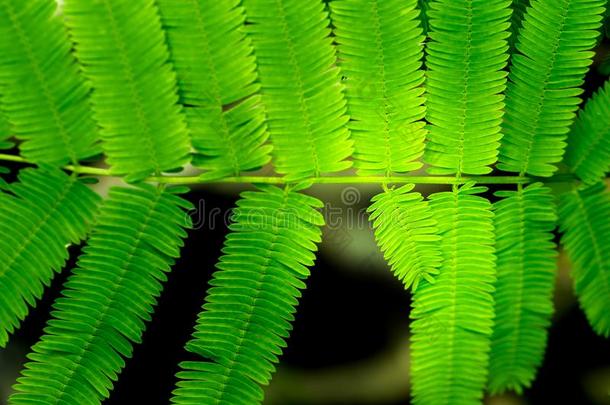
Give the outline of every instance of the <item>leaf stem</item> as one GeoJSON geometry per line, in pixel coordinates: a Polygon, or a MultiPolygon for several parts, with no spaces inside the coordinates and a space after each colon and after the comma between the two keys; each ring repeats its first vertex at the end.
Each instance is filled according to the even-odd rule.
{"type": "MultiPolygon", "coordinates": [[[[540,178],[521,176],[462,176],[458,178],[451,176],[433,176],[409,175],[385,176],[334,176],[309,178],[302,180],[316,184],[404,184],[408,183],[419,184],[450,185],[459,185],[470,181],[474,181],[479,184],[526,184],[536,181],[563,183],[574,182],[578,180],[571,174],[560,174],[549,178],[540,178]]],[[[199,176],[161,175],[149,177],[145,181],[166,184],[179,184],[183,185],[194,184],[217,184],[221,183],[230,184],[274,184],[278,185],[291,183],[295,181],[287,182],[283,177],[275,176],[236,176],[217,179],[203,179],[199,176]]],[[[63,169],[79,174],[118,177],[109,169],[78,165],[66,165],[63,169]]],[[[22,157],[9,154],[0,154],[0,161],[9,161],[27,164],[35,164],[22,157]]]]}

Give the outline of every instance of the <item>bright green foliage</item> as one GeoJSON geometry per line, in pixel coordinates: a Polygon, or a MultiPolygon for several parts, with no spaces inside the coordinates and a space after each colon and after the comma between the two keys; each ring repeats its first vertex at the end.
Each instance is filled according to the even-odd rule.
{"type": "Polygon", "coordinates": [[[423,93],[424,72],[422,68],[423,50],[423,40],[416,0],[336,0],[331,3],[333,25],[335,29],[335,40],[338,44],[340,66],[347,81],[348,112],[351,118],[349,125],[355,146],[354,157],[358,173],[363,175],[384,174],[390,175],[395,172],[407,172],[419,169],[423,164],[418,160],[423,153],[426,134],[424,119],[425,111],[423,93]]]}
{"type": "Polygon", "coordinates": [[[513,56],[506,97],[506,112],[503,126],[504,136],[501,147],[499,168],[503,170],[546,177],[553,175],[557,169],[556,164],[562,159],[570,126],[574,119],[582,91],[579,87],[583,84],[585,74],[592,61],[594,53],[590,50],[596,43],[606,0],[534,0],[524,19],[517,46],[518,53],[513,56]]]}
{"type": "Polygon", "coordinates": [[[601,183],[590,187],[577,190],[562,195],[560,205],[560,227],[563,234],[562,243],[565,248],[572,263],[572,276],[574,280],[576,294],[589,322],[597,333],[606,337],[610,336],[610,221],[610,196],[604,184],[601,183]]]}
{"type": "Polygon", "coordinates": [[[56,169],[47,168],[43,169],[23,169],[19,175],[19,181],[8,186],[8,190],[0,194],[0,275],[0,347],[4,347],[8,339],[8,334],[13,332],[29,311],[28,306],[34,306],[53,277],[55,272],[60,271],[68,257],[67,245],[79,243],[86,235],[96,213],[99,197],[75,177],[70,177],[56,169]]]}
{"type": "Polygon", "coordinates": [[[502,94],[506,85],[506,67],[508,59],[509,18],[511,14],[509,0],[432,0],[428,12],[430,29],[427,47],[427,119],[430,124],[429,140],[424,159],[432,166],[428,171],[433,174],[486,174],[492,171],[490,166],[496,162],[501,135],[500,130],[504,107],[502,94]]]}
{"type": "Polygon", "coordinates": [[[593,184],[601,180],[610,169],[610,81],[591,98],[580,112],[578,118],[569,135],[565,161],[573,173],[577,174],[585,183],[593,184]]]}
{"type": "Polygon", "coordinates": [[[127,175],[128,180],[139,180],[152,173],[156,174],[177,169],[188,162],[190,146],[183,115],[177,103],[175,76],[168,63],[168,52],[154,0],[129,1],[121,0],[99,0],[93,1],[65,0],[66,21],[76,44],[76,54],[87,77],[91,82],[95,90],[92,95],[93,110],[99,124],[105,153],[108,161],[116,174],[127,175]]]}
{"type": "Polygon", "coordinates": [[[191,226],[185,211],[191,205],[176,195],[174,190],[165,190],[148,185],[142,185],[136,188],[113,188],[103,206],[96,225],[73,274],[66,283],[63,296],[54,303],[53,317],[48,323],[44,335],[28,356],[31,362],[27,363],[10,400],[11,404],[68,404],[79,405],[98,404],[107,397],[114,381],[124,365],[124,358],[132,355],[132,343],[140,343],[146,320],[150,320],[153,308],[174,258],[179,257],[182,239],[187,235],[183,228],[191,226]]]}
{"type": "Polygon", "coordinates": [[[523,389],[530,386],[542,361],[547,342],[547,330],[550,324],[553,311],[553,294],[556,270],[557,255],[553,232],[557,222],[556,205],[551,190],[540,183],[534,183],[526,188],[515,191],[502,191],[495,194],[503,199],[494,204],[495,212],[494,222],[496,231],[497,277],[496,290],[494,294],[495,306],[495,321],[490,358],[489,390],[494,393],[511,390],[521,393],[523,389]]]}
{"type": "Polygon", "coordinates": [[[303,281],[309,274],[308,266],[313,265],[324,219],[316,209],[322,207],[322,203],[314,198],[296,192],[269,186],[255,192],[245,192],[237,205],[224,249],[210,288],[192,340],[187,344],[187,350],[203,357],[206,361],[184,362],[178,376],[180,380],[172,402],[179,404],[255,404],[262,402],[263,392],[259,386],[268,383],[289,332],[301,289],[305,288],[303,281]]]}
{"type": "Polygon", "coordinates": [[[89,105],[89,90],[81,76],[73,55],[67,33],[59,17],[55,15],[57,4],[55,0],[30,0],[26,1],[0,0],[0,88],[2,93],[0,107],[10,120],[15,135],[23,142],[20,146],[22,156],[39,163],[43,162],[55,164],[75,163],[79,160],[98,154],[101,150],[97,144],[97,131],[89,105]]]}
{"type": "Polygon", "coordinates": [[[531,0],[512,0],[512,6],[511,29],[512,33],[509,41],[511,49],[514,53],[517,41],[519,34],[519,32],[523,25],[523,18],[526,13],[527,7],[529,7],[531,0]]]}
{"type": "Polygon", "coordinates": [[[423,278],[430,283],[434,283],[434,277],[438,274],[441,263],[440,238],[437,227],[437,221],[433,216],[427,201],[424,201],[420,193],[412,192],[414,185],[410,184],[397,189],[389,189],[384,192],[373,197],[372,204],[368,209],[375,232],[376,240],[393,271],[404,284],[407,289],[412,286],[415,291],[423,278]]]}
{"type": "Polygon", "coordinates": [[[413,404],[437,405],[448,404],[475,404],[481,401],[487,377],[487,368],[494,313],[492,293],[496,279],[495,266],[493,214],[490,202],[477,194],[486,189],[468,184],[457,190],[434,194],[429,197],[433,213],[438,222],[438,228],[442,239],[440,247],[443,255],[443,263],[434,284],[423,282],[415,292],[412,312],[411,365],[413,404]]]}
{"type": "MultiPolygon", "coordinates": [[[[10,135],[10,131],[8,119],[2,111],[0,111],[0,139],[5,139],[10,135]]],[[[1,99],[1,94],[0,96],[0,101],[1,99]]]]}
{"type": "MultiPolygon", "coordinates": [[[[11,147],[12,143],[6,140],[12,136],[12,131],[9,124],[8,120],[5,115],[1,110],[0,112],[0,149],[7,149],[11,147]]],[[[1,95],[0,97],[0,104],[1,102],[1,95]]]]}
{"type": "MultiPolygon", "coordinates": [[[[2,111],[0,109],[0,150],[7,149],[11,149],[13,146],[13,142],[9,139],[12,135],[12,132],[10,128],[10,125],[2,111]]],[[[0,166],[0,189],[3,189],[7,184],[5,180],[1,176],[1,174],[7,173],[9,171],[4,166],[0,166]]],[[[1,94],[0,97],[1,100],[1,94]]]]}
{"type": "Polygon", "coordinates": [[[243,171],[256,169],[270,162],[271,145],[263,145],[268,138],[266,128],[264,111],[260,102],[260,96],[255,95],[261,85],[255,83],[257,77],[255,59],[250,41],[245,37],[244,26],[245,14],[239,0],[191,0],[185,1],[157,0],[170,46],[171,55],[178,77],[178,83],[192,137],[193,146],[197,152],[193,164],[211,172],[202,175],[206,178],[219,178],[239,174],[243,171]]]}
{"type": "Polygon", "coordinates": [[[5,115],[1,110],[0,112],[0,140],[4,140],[11,136],[11,132],[9,123],[5,115]]]}
{"type": "MultiPolygon", "coordinates": [[[[44,336],[34,347],[9,403],[20,405],[98,405],[104,401],[143,333],[190,223],[180,189],[166,189],[167,183],[196,184],[207,182],[281,184],[242,194],[215,275],[179,372],[174,404],[252,405],[260,403],[291,330],[294,313],[321,238],[322,202],[299,192],[314,183],[375,183],[383,189],[369,208],[378,243],[396,276],[414,290],[411,357],[414,404],[419,405],[480,404],[486,386],[492,393],[529,387],[543,356],[550,319],[556,254],[553,237],[557,209],[548,186],[534,182],[555,172],[568,140],[567,166],[590,187],[564,193],[561,206],[563,242],[573,263],[576,294],[590,322],[598,334],[610,337],[610,195],[601,182],[609,168],[610,83],[588,102],[569,136],[607,0],[65,0],[64,12],[51,0],[0,0],[0,149],[9,148],[14,134],[22,153],[0,157],[17,165],[39,164],[41,168],[24,170],[13,185],[0,177],[0,344],[2,348],[65,262],[69,245],[81,242],[93,223],[98,223],[51,314],[44,336]],[[99,197],[78,178],[83,175],[125,177],[131,187],[113,189],[98,213],[99,197]],[[500,191],[494,209],[473,181],[514,185],[514,191],[500,191]],[[424,198],[406,182],[453,185],[453,190],[424,198]],[[421,155],[432,173],[448,177],[399,176],[422,166],[421,155]],[[276,174],[242,175],[267,165],[272,155],[276,174]],[[500,154],[499,168],[522,175],[488,176],[500,154]],[[199,173],[167,175],[187,166],[192,156],[199,173]],[[353,166],[359,172],[332,175],[353,166]],[[422,68],[423,46],[428,56],[422,68]]],[[[558,191],[580,187],[569,173],[547,180],[558,191]]]]}
{"type": "Polygon", "coordinates": [[[346,103],[339,77],[335,54],[330,35],[328,15],[321,0],[243,0],[247,17],[247,31],[252,40],[257,60],[264,104],[268,115],[268,125],[274,147],[274,161],[277,172],[287,175],[287,179],[295,180],[350,168],[351,163],[345,160],[352,154],[352,144],[347,127],[346,103]]]}

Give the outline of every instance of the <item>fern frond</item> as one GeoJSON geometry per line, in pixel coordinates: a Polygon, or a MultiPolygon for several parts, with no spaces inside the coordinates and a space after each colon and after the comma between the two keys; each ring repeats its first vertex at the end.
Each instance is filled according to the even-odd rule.
{"type": "Polygon", "coordinates": [[[314,198],[295,192],[268,186],[256,192],[245,192],[237,205],[224,249],[209,291],[192,340],[187,345],[187,350],[200,356],[206,360],[183,362],[178,376],[180,380],[172,401],[177,404],[204,404],[251,405],[262,402],[263,393],[259,385],[267,385],[290,330],[294,312],[309,272],[307,267],[314,264],[316,243],[320,242],[323,217],[316,209],[322,207],[322,203],[314,198]]]}
{"type": "Polygon", "coordinates": [[[494,314],[493,301],[494,284],[496,280],[495,265],[493,214],[490,202],[477,194],[486,189],[468,184],[457,190],[430,195],[430,204],[442,238],[440,247],[443,255],[443,263],[434,284],[423,282],[414,293],[412,314],[411,367],[413,400],[414,404],[478,404],[482,398],[487,376],[487,368],[494,314]]]}
{"type": "Polygon", "coordinates": [[[610,336],[610,221],[610,194],[602,182],[593,186],[572,191],[563,195],[560,200],[560,228],[563,235],[561,241],[569,256],[572,266],[571,274],[574,281],[576,294],[580,304],[595,332],[606,337],[610,336]]]}
{"type": "Polygon", "coordinates": [[[168,52],[156,7],[153,0],[132,1],[114,0],[83,1],[79,0],[66,0],[64,10],[69,28],[76,47],[76,54],[83,67],[84,72],[94,87],[92,101],[95,117],[99,123],[105,153],[114,173],[127,176],[128,181],[139,180],[152,173],[177,170],[189,161],[190,146],[184,118],[179,106],[174,72],[168,62],[168,52]]]}
{"type": "Polygon", "coordinates": [[[0,0],[0,79],[1,92],[0,107],[11,122],[14,135],[22,141],[20,147],[22,155],[29,160],[39,163],[64,164],[97,155],[101,150],[97,142],[97,130],[89,103],[89,90],[75,62],[68,37],[60,17],[56,15],[57,4],[55,0],[30,0],[26,1],[0,0]]]}
{"type": "Polygon", "coordinates": [[[189,208],[190,204],[177,196],[173,190],[156,189],[148,184],[134,188],[113,188],[104,203],[96,225],[73,274],[66,283],[62,296],[54,304],[53,318],[48,322],[44,335],[27,357],[32,361],[27,363],[10,399],[11,404],[70,404],[77,405],[98,404],[108,396],[113,384],[124,365],[124,357],[131,357],[134,343],[140,343],[146,320],[150,320],[154,305],[174,259],[178,257],[182,241],[186,234],[183,228],[190,226],[189,219],[184,210],[189,208]]]}
{"type": "Polygon", "coordinates": [[[371,214],[369,218],[373,225],[377,242],[396,276],[404,283],[406,288],[412,287],[416,290],[420,281],[424,279],[432,284],[441,264],[440,238],[438,234],[437,223],[433,216],[428,204],[419,193],[411,192],[415,186],[410,184],[397,189],[389,189],[384,192],[373,197],[372,204],[367,211],[371,214]]]}
{"type": "Polygon", "coordinates": [[[347,127],[346,103],[340,79],[330,33],[328,16],[321,1],[285,0],[243,0],[247,17],[247,32],[251,38],[257,60],[263,100],[267,113],[269,130],[274,148],[274,161],[276,170],[290,180],[300,179],[343,170],[351,167],[351,162],[345,160],[352,155],[352,145],[347,127]]]}
{"type": "Polygon", "coordinates": [[[162,21],[167,34],[173,63],[176,70],[182,101],[186,106],[185,110],[194,148],[198,153],[193,160],[194,165],[210,171],[205,178],[236,176],[245,171],[259,168],[270,161],[271,145],[264,145],[268,137],[265,121],[265,114],[257,92],[260,86],[256,81],[257,77],[255,60],[250,40],[245,36],[244,27],[245,14],[239,0],[222,1],[208,0],[192,0],[188,1],[158,0],[162,21]]]}
{"type": "Polygon", "coordinates": [[[610,169],[610,80],[601,89],[588,100],[584,108],[580,111],[578,118],[569,135],[565,160],[571,171],[579,176],[586,184],[593,184],[601,180],[610,169]]]}
{"type": "Polygon", "coordinates": [[[0,347],[4,347],[8,340],[8,335],[16,329],[29,311],[28,306],[34,306],[43,293],[44,286],[48,286],[55,273],[60,271],[68,257],[67,245],[79,243],[86,235],[93,221],[100,197],[74,177],[70,177],[57,169],[45,168],[43,169],[24,169],[19,174],[19,182],[6,186],[7,191],[0,195],[0,347]]]}
{"type": "Polygon", "coordinates": [[[426,85],[427,89],[427,119],[430,124],[428,142],[424,158],[431,167],[429,173],[442,175],[455,174],[467,174],[480,175],[490,173],[497,158],[504,104],[502,94],[506,85],[506,67],[508,59],[509,18],[511,13],[509,0],[435,0],[430,2],[428,13],[430,28],[426,64],[428,68],[426,85]]]}
{"type": "Polygon", "coordinates": [[[553,232],[557,222],[556,204],[551,190],[540,183],[535,183],[517,191],[497,191],[496,196],[504,198],[494,204],[495,214],[494,221],[496,234],[497,276],[496,290],[494,294],[495,308],[495,322],[490,355],[489,388],[492,393],[502,392],[510,389],[521,393],[523,389],[530,386],[543,359],[547,338],[547,333],[553,311],[553,294],[556,270],[556,249],[553,232]]]}
{"type": "Polygon", "coordinates": [[[423,93],[424,72],[422,68],[423,50],[423,37],[416,0],[337,0],[330,3],[332,12],[331,16],[335,30],[335,40],[338,44],[340,67],[347,80],[346,93],[349,114],[351,118],[349,125],[354,142],[354,165],[362,175],[389,174],[418,170],[423,164],[417,160],[423,155],[426,133],[424,119],[425,113],[423,93]]]}
{"type": "Polygon", "coordinates": [[[503,126],[504,135],[500,151],[499,168],[506,171],[545,177],[553,175],[557,169],[556,164],[562,160],[566,143],[566,138],[580,102],[581,86],[594,54],[591,50],[596,43],[606,0],[535,0],[527,10],[516,48],[518,52],[513,56],[506,97],[506,110],[503,126]]]}

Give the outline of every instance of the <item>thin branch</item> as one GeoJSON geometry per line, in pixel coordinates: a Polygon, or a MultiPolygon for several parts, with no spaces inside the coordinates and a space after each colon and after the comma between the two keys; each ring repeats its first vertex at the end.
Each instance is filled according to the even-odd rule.
{"type": "MultiPolygon", "coordinates": [[[[381,176],[335,176],[310,178],[302,181],[314,184],[404,184],[408,183],[417,184],[452,185],[474,181],[479,184],[525,184],[536,181],[566,183],[578,181],[573,175],[563,174],[547,178],[538,178],[523,176],[463,176],[459,178],[448,176],[419,176],[415,175],[381,176]]],[[[164,175],[162,176],[153,176],[146,179],[147,182],[188,185],[193,184],[216,184],[220,183],[241,184],[275,184],[279,185],[295,182],[287,182],[284,177],[274,176],[240,176],[215,179],[204,179],[199,176],[164,175]]],[[[109,169],[77,165],[68,165],[63,169],[79,174],[119,177],[109,169]]],[[[9,161],[27,164],[35,164],[20,156],[5,154],[0,154],[0,161],[9,161]]]]}

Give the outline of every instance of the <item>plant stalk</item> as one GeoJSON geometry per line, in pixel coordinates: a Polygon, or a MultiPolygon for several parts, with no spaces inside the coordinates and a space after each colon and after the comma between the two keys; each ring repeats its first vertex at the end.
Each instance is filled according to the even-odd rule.
{"type": "MultiPolygon", "coordinates": [[[[567,183],[577,181],[576,177],[570,174],[561,174],[548,178],[539,178],[523,176],[463,176],[459,177],[445,176],[400,175],[392,176],[342,176],[312,177],[301,181],[316,184],[405,184],[409,183],[417,184],[452,185],[463,184],[467,182],[474,181],[479,184],[526,184],[537,181],[561,183],[567,183]]],[[[163,175],[150,177],[145,180],[154,183],[187,185],[200,184],[271,184],[279,185],[293,183],[295,181],[287,181],[281,176],[238,176],[215,179],[206,179],[196,176],[163,175]]],[[[119,177],[109,169],[79,165],[66,165],[64,169],[78,174],[119,177]]],[[[27,164],[35,164],[22,157],[9,154],[0,154],[0,161],[8,161],[27,164]]]]}

